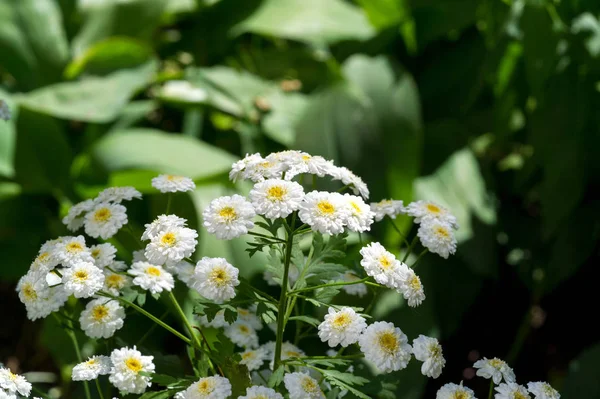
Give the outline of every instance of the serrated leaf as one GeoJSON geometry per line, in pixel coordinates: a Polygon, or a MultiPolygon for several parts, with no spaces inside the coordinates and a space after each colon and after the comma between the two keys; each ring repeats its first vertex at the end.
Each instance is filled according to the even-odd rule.
{"type": "Polygon", "coordinates": [[[274,388],[278,386],[282,381],[285,370],[283,365],[280,365],[272,374],[269,378],[268,383],[269,388],[274,388]]]}

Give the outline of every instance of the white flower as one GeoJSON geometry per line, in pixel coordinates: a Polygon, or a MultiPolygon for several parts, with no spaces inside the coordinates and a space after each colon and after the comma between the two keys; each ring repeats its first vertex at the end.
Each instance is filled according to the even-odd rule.
{"type": "Polygon", "coordinates": [[[131,285],[131,278],[123,274],[113,272],[109,270],[105,269],[104,271],[105,277],[104,283],[103,290],[115,296],[119,296],[122,289],[126,287],[131,285]]]}
{"type": "Polygon", "coordinates": [[[401,268],[402,272],[401,275],[402,275],[399,287],[398,292],[402,293],[404,297],[407,301],[410,307],[415,307],[420,305],[425,298],[424,289],[420,279],[416,274],[413,269],[409,268],[403,263],[401,268]]]}
{"type": "Polygon", "coordinates": [[[151,183],[153,187],[163,193],[185,192],[194,190],[196,188],[195,184],[192,179],[182,176],[172,175],[166,174],[162,174],[154,178],[153,178],[151,183]]]}
{"type": "Polygon", "coordinates": [[[237,320],[242,321],[249,324],[253,328],[258,331],[262,329],[263,325],[261,320],[256,314],[256,306],[252,306],[248,309],[240,308],[238,306],[237,310],[238,316],[237,320]]]}
{"type": "Polygon", "coordinates": [[[66,267],[71,267],[82,262],[95,262],[90,251],[86,246],[84,237],[80,235],[76,237],[62,237],[61,241],[55,244],[54,249],[54,254],[59,262],[66,267]]]}
{"type": "MultiPolygon", "coordinates": [[[[292,358],[300,358],[305,356],[305,352],[301,349],[291,343],[286,341],[282,343],[281,350],[281,360],[286,360],[292,358]]],[[[276,345],[275,341],[270,341],[262,346],[267,352],[270,359],[270,368],[273,369],[274,363],[274,357],[276,345]]]]}
{"type": "Polygon", "coordinates": [[[436,395],[436,399],[476,399],[474,392],[469,388],[463,387],[462,383],[459,385],[452,383],[446,384],[439,389],[436,395]]]}
{"type": "Polygon", "coordinates": [[[26,275],[22,276],[17,285],[17,292],[22,303],[24,303],[27,311],[27,317],[31,320],[35,320],[39,318],[43,318],[62,307],[68,298],[69,294],[65,290],[63,285],[59,285],[52,287],[48,285],[45,272],[37,273],[30,270],[26,275]]]}
{"type": "Polygon", "coordinates": [[[530,396],[528,392],[526,387],[519,385],[515,383],[502,383],[494,389],[498,392],[494,397],[496,399],[530,399],[530,396]]]}
{"type": "Polygon", "coordinates": [[[253,219],[256,215],[254,208],[250,202],[246,200],[243,196],[236,194],[232,196],[226,196],[214,199],[203,212],[203,224],[209,233],[214,234],[219,239],[224,239],[228,240],[248,233],[248,231],[254,227],[253,219]]]}
{"type": "Polygon", "coordinates": [[[104,298],[98,298],[88,303],[85,309],[81,314],[79,319],[81,327],[85,334],[92,338],[109,338],[113,336],[116,330],[123,328],[125,316],[125,310],[117,301],[104,298]]]}
{"type": "Polygon", "coordinates": [[[86,234],[94,238],[102,237],[102,239],[106,239],[110,238],[116,234],[120,228],[127,224],[128,220],[125,207],[123,205],[106,202],[96,204],[92,210],[85,215],[85,220],[84,225],[86,234]]]}
{"type": "Polygon", "coordinates": [[[91,356],[87,361],[80,363],[73,367],[72,374],[72,381],[87,381],[96,379],[100,375],[109,375],[112,365],[110,357],[106,356],[91,356]]]}
{"type": "Polygon", "coordinates": [[[254,154],[246,154],[245,158],[241,160],[234,163],[231,170],[229,174],[229,178],[234,182],[239,178],[244,178],[245,180],[246,168],[247,166],[256,162],[262,161],[262,158],[258,152],[254,154]]]}
{"type": "Polygon", "coordinates": [[[95,266],[90,262],[80,262],[72,267],[63,269],[63,278],[64,288],[66,292],[72,294],[77,298],[88,298],[92,296],[104,286],[104,275],[101,269],[95,266]]]}
{"type": "Polygon", "coordinates": [[[487,379],[491,378],[496,386],[504,379],[505,382],[515,382],[516,377],[512,369],[508,365],[507,363],[497,358],[488,359],[484,357],[484,358],[475,362],[473,367],[477,369],[476,375],[487,379]]]}
{"type": "Polygon", "coordinates": [[[16,374],[12,373],[9,368],[0,368],[0,388],[7,390],[9,395],[18,393],[21,395],[28,397],[30,394],[32,386],[23,376],[16,374]]]}
{"type": "Polygon", "coordinates": [[[43,273],[44,272],[48,272],[55,268],[59,263],[57,258],[54,253],[56,251],[52,250],[49,253],[48,251],[42,252],[40,251],[37,257],[35,258],[30,267],[31,271],[43,273]]]}
{"type": "Polygon", "coordinates": [[[348,194],[344,194],[344,199],[346,200],[350,210],[350,215],[347,220],[348,230],[356,232],[360,232],[369,231],[374,219],[375,214],[371,210],[369,206],[360,197],[348,194]]]}
{"type": "Polygon", "coordinates": [[[295,182],[277,179],[269,179],[255,184],[249,195],[251,202],[255,209],[257,214],[262,215],[270,219],[285,218],[293,212],[299,209],[302,200],[304,196],[304,191],[302,186],[295,182]]]}
{"type": "Polygon", "coordinates": [[[285,386],[289,393],[289,399],[318,399],[325,398],[325,396],[321,390],[317,381],[313,378],[306,374],[298,372],[284,374],[284,382],[285,386]]]}
{"type": "Polygon", "coordinates": [[[362,248],[360,251],[362,258],[360,263],[363,267],[368,275],[373,277],[379,283],[391,288],[398,289],[402,281],[402,276],[403,266],[406,267],[403,263],[396,259],[394,255],[386,250],[380,243],[374,242],[362,248]]]}
{"type": "Polygon", "coordinates": [[[149,262],[161,265],[167,262],[178,262],[187,257],[190,257],[195,250],[197,243],[196,239],[198,235],[196,231],[185,227],[171,227],[173,228],[163,230],[154,238],[152,238],[150,243],[146,246],[145,255],[149,262]]]}
{"type": "Polygon", "coordinates": [[[284,151],[284,153],[281,157],[283,158],[283,162],[287,165],[287,169],[285,177],[286,180],[290,180],[298,174],[307,173],[316,175],[320,177],[333,174],[336,168],[333,163],[320,156],[312,156],[308,153],[297,151],[284,151]]]}
{"type": "MultiPolygon", "coordinates": [[[[145,230],[141,238],[143,240],[149,240],[157,238],[161,232],[172,229],[186,226],[186,219],[179,217],[175,215],[163,215],[158,216],[152,223],[145,225],[145,230]]],[[[141,260],[140,258],[135,260],[141,260]]]]}
{"type": "Polygon", "coordinates": [[[305,195],[303,202],[300,205],[299,216],[302,222],[310,225],[313,230],[326,234],[339,234],[343,232],[351,213],[343,195],[336,193],[313,191],[305,195]]]}
{"type": "Polygon", "coordinates": [[[257,370],[261,368],[264,362],[268,357],[268,351],[264,347],[260,347],[255,349],[247,349],[241,353],[241,359],[240,364],[246,365],[249,371],[257,370]]]}
{"type": "Polygon", "coordinates": [[[413,340],[413,353],[416,359],[423,362],[421,369],[422,374],[429,377],[438,378],[441,374],[443,368],[446,362],[443,356],[442,348],[437,339],[419,334],[419,337],[413,340]]]}
{"type": "Polygon", "coordinates": [[[280,179],[286,166],[281,162],[273,160],[269,160],[260,158],[260,159],[253,158],[252,161],[247,163],[242,175],[244,179],[249,179],[256,183],[268,179],[280,179]]]}
{"type": "MultiPolygon", "coordinates": [[[[348,285],[340,287],[349,295],[353,295],[361,297],[367,294],[367,288],[366,284],[362,283],[348,285]]],[[[343,274],[340,274],[340,279],[345,282],[353,282],[361,280],[353,271],[347,271],[343,274]]]]}
{"type": "MultiPolygon", "coordinates": [[[[18,399],[16,395],[14,394],[8,393],[10,392],[5,392],[4,390],[0,389],[0,399],[18,399]]],[[[37,399],[39,398],[35,398],[33,399],[37,399]]]]}
{"type": "Polygon", "coordinates": [[[160,95],[165,98],[181,102],[200,103],[207,99],[207,92],[201,88],[193,85],[189,82],[184,80],[168,80],[162,87],[160,91],[160,95]]]}
{"type": "Polygon", "coordinates": [[[146,262],[134,262],[128,273],[134,276],[133,284],[139,286],[145,290],[149,290],[153,294],[161,293],[163,290],[170,291],[174,288],[174,280],[172,275],[163,269],[163,267],[146,262]]]}
{"type": "Polygon", "coordinates": [[[150,379],[152,378],[139,374],[140,372],[149,373],[153,373],[155,369],[153,362],[153,356],[143,356],[134,346],[132,350],[127,347],[113,350],[110,357],[112,364],[109,380],[117,389],[126,394],[130,393],[139,394],[143,393],[147,387],[151,386],[150,379]]]}
{"type": "Polygon", "coordinates": [[[224,399],[228,397],[232,394],[232,387],[228,379],[220,376],[212,376],[203,378],[189,386],[183,393],[182,398],[185,399],[224,399]]]}
{"type": "Polygon", "coordinates": [[[239,396],[238,399],[283,399],[283,396],[272,389],[262,386],[251,386],[246,389],[246,396],[239,396]]]}
{"type": "Polygon", "coordinates": [[[65,224],[70,231],[75,231],[79,229],[83,226],[84,222],[84,214],[92,210],[95,204],[93,200],[85,200],[74,205],[70,208],[67,215],[62,219],[62,223],[65,224]]]}
{"type": "Polygon", "coordinates": [[[233,343],[241,347],[246,348],[254,348],[258,347],[258,336],[256,330],[248,323],[238,320],[229,326],[225,327],[224,331],[224,335],[230,339],[233,343]]]}
{"type": "Polygon", "coordinates": [[[455,229],[459,228],[456,217],[451,214],[447,208],[433,202],[420,200],[409,204],[404,210],[407,215],[415,217],[415,223],[422,223],[420,222],[427,219],[432,220],[437,220],[445,222],[455,229]]]}
{"type": "Polygon", "coordinates": [[[117,250],[111,243],[107,243],[95,245],[90,247],[90,251],[94,261],[95,266],[100,268],[104,268],[112,264],[115,258],[117,250]]]}
{"type": "Polygon", "coordinates": [[[371,210],[375,213],[375,221],[381,221],[385,216],[389,216],[390,218],[395,219],[397,215],[403,212],[404,208],[403,201],[399,200],[393,200],[385,199],[381,201],[376,203],[371,203],[370,206],[371,210]]]}
{"type": "Polygon", "coordinates": [[[431,252],[437,254],[446,259],[447,259],[450,254],[455,254],[457,242],[452,229],[451,225],[438,219],[423,219],[418,230],[418,237],[420,238],[421,244],[431,252]]]}
{"type": "Polygon", "coordinates": [[[194,280],[192,284],[193,288],[199,292],[199,294],[208,299],[218,303],[222,303],[235,297],[235,286],[239,285],[238,275],[239,270],[231,265],[223,258],[215,258],[203,257],[196,265],[194,280]]]}
{"type": "Polygon", "coordinates": [[[195,267],[191,264],[184,260],[177,263],[173,265],[168,267],[168,270],[172,272],[175,276],[190,288],[195,274],[195,267]]]}
{"type": "Polygon", "coordinates": [[[132,252],[133,257],[132,261],[134,262],[141,261],[147,262],[148,261],[144,254],[145,250],[143,249],[139,250],[137,250],[132,252]]]}
{"type": "Polygon", "coordinates": [[[545,382],[528,382],[528,390],[534,395],[535,399],[560,399],[560,394],[549,384],[545,382]]]}
{"type": "Polygon", "coordinates": [[[385,322],[376,322],[367,327],[359,339],[360,350],[365,354],[365,358],[374,364],[380,371],[385,373],[400,370],[406,368],[411,358],[412,348],[408,343],[406,335],[398,328],[391,323],[385,322]]]}
{"type": "Polygon", "coordinates": [[[352,308],[344,307],[338,311],[333,310],[330,306],[324,320],[318,327],[318,335],[322,342],[327,342],[330,347],[334,347],[340,344],[345,347],[358,341],[359,337],[367,325],[364,318],[356,313],[352,308]]]}
{"type": "Polygon", "coordinates": [[[366,201],[369,197],[369,190],[367,186],[360,177],[356,176],[355,174],[345,167],[336,167],[331,173],[334,180],[340,180],[346,185],[352,186],[354,194],[358,195],[360,194],[366,201]]]}
{"type": "Polygon", "coordinates": [[[142,195],[139,191],[132,187],[127,186],[125,187],[110,187],[100,192],[94,201],[97,203],[110,202],[119,203],[123,201],[129,201],[133,199],[141,199],[142,195]]]}

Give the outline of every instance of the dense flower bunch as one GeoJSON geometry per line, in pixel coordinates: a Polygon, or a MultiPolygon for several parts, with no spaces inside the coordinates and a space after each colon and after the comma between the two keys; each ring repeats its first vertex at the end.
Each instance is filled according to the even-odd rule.
{"type": "MultiPolygon", "coordinates": [[[[284,151],[263,157],[259,154],[249,155],[232,165],[230,180],[248,180],[254,183],[247,196],[236,194],[215,198],[202,212],[204,230],[222,240],[246,237],[251,255],[262,251],[268,258],[263,277],[278,295],[272,296],[240,277],[239,269],[229,259],[197,255],[198,232],[188,226],[187,220],[169,212],[172,195],[195,189],[194,181],[183,176],[161,175],[152,180],[152,187],[169,196],[167,210],[142,228],[129,222],[124,202],[143,197],[132,187],[108,187],[95,198],[74,204],[62,221],[71,232],[83,228],[87,236],[63,236],[43,244],[28,273],[20,279],[17,290],[31,320],[57,315],[76,344],[74,328],[94,339],[108,339],[116,335],[132,312],[139,312],[186,343],[193,377],[158,374],[152,357],[136,347],[113,347],[74,366],[71,379],[84,382],[89,399],[88,382],[107,375],[109,383],[122,394],[141,394],[160,385],[160,398],[196,399],[205,398],[315,398],[340,397],[349,392],[364,399],[371,396],[363,391],[367,379],[354,373],[355,367],[367,364],[375,375],[401,371],[412,361],[421,362],[421,374],[438,379],[445,365],[442,347],[436,338],[426,336],[408,337],[400,327],[385,321],[374,321],[369,313],[372,304],[363,309],[333,302],[339,291],[362,298],[370,288],[395,291],[413,308],[426,300],[425,289],[414,268],[428,251],[445,258],[456,252],[457,219],[444,207],[431,201],[416,201],[407,205],[396,199],[368,204],[369,189],[360,177],[326,159],[298,151],[284,151]],[[405,239],[400,252],[376,242],[363,243],[374,222],[402,215],[413,218],[419,229],[410,243],[405,239]],[[170,309],[188,330],[186,335],[143,308],[147,294],[170,301],[170,309]],[[345,265],[346,237],[352,233],[361,244],[359,265],[345,265]],[[314,335],[332,349],[327,355],[309,355],[301,345],[304,337],[314,335]],[[183,311],[173,291],[178,284],[186,289],[196,305],[192,319],[183,311]],[[129,255],[115,235],[122,229],[133,236],[139,247],[129,255]],[[342,182],[339,191],[317,191],[316,177],[342,182]],[[212,329],[217,342],[209,342],[204,332],[212,329]],[[313,237],[308,249],[299,243],[306,236],[313,237]],[[313,307],[318,319],[302,309],[313,307]],[[294,323],[295,335],[290,334],[289,323],[294,323]]],[[[514,375],[504,361],[484,359],[475,364],[479,375],[493,379],[499,398],[523,399],[529,397],[526,388],[516,385],[514,375]]],[[[0,387],[5,397],[28,396],[30,386],[9,372],[0,371],[0,387]]],[[[447,384],[437,394],[438,399],[473,399],[473,391],[461,385],[447,384]]],[[[539,399],[560,397],[546,383],[530,383],[528,389],[539,399]]]]}

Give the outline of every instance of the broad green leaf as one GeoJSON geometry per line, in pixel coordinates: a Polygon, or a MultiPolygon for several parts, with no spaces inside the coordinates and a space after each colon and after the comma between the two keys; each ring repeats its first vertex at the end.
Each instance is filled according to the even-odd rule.
{"type": "Polygon", "coordinates": [[[591,398],[600,397],[600,371],[597,366],[598,359],[600,358],[600,344],[597,344],[585,350],[574,360],[569,364],[569,372],[565,378],[560,392],[563,399],[576,399],[581,398],[583,393],[587,397],[591,398]]]}
{"type": "Polygon", "coordinates": [[[152,129],[133,128],[131,129],[113,132],[104,137],[95,144],[92,150],[93,157],[108,171],[135,169],[153,170],[159,172],[184,175],[194,179],[207,178],[227,172],[236,158],[225,151],[193,138],[152,129]]]}
{"type": "Polygon", "coordinates": [[[358,0],[357,2],[363,9],[372,25],[379,29],[383,29],[391,26],[400,24],[404,19],[408,17],[409,13],[407,9],[408,0],[358,0]]]}
{"type": "Polygon", "coordinates": [[[242,23],[233,28],[233,32],[237,34],[248,32],[318,44],[333,43],[343,40],[357,39],[364,40],[371,38],[374,34],[374,30],[360,9],[340,0],[266,0],[258,10],[242,23]]]}
{"type": "Polygon", "coordinates": [[[54,0],[5,0],[0,3],[0,56],[2,67],[16,79],[19,86],[27,90],[54,82],[59,79],[69,56],[66,36],[62,24],[62,17],[58,6],[54,0]]]}
{"type": "Polygon", "coordinates": [[[274,91],[267,95],[265,99],[271,107],[267,115],[264,117],[262,127],[266,135],[277,142],[291,148],[295,141],[295,125],[299,120],[305,108],[308,104],[307,98],[304,94],[294,93],[285,94],[279,91],[274,91]]]}
{"type": "Polygon", "coordinates": [[[9,177],[13,177],[15,173],[13,162],[14,162],[14,155],[16,139],[15,122],[14,122],[18,117],[16,103],[9,97],[8,93],[0,89],[0,100],[4,101],[9,110],[11,116],[10,120],[6,121],[0,118],[0,176],[9,177]]]}
{"type": "Polygon", "coordinates": [[[65,82],[45,87],[19,97],[19,101],[22,106],[55,117],[80,121],[100,123],[110,122],[116,118],[133,95],[150,81],[154,73],[156,64],[152,62],[138,68],[118,71],[105,77],[90,77],[77,82],[65,82]]]}

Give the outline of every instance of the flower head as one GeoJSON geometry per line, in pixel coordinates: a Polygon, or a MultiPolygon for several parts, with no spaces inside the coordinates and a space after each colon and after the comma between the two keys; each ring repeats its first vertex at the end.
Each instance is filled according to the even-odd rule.
{"type": "Polygon", "coordinates": [[[174,263],[178,262],[187,257],[190,257],[195,250],[197,243],[196,239],[198,235],[196,231],[185,227],[172,227],[160,231],[150,242],[146,247],[145,251],[145,255],[149,262],[161,265],[167,262],[174,263]]]}
{"type": "Polygon", "coordinates": [[[531,399],[526,387],[519,385],[515,383],[502,383],[495,388],[496,392],[494,399],[531,399]]]}
{"type": "Polygon", "coordinates": [[[80,262],[72,267],[63,269],[63,278],[64,288],[66,292],[72,294],[77,298],[88,298],[92,296],[103,287],[104,281],[104,275],[101,269],[95,266],[90,262],[80,262]]]}
{"type": "Polygon", "coordinates": [[[461,384],[459,385],[452,383],[446,384],[439,389],[436,396],[436,399],[476,399],[474,392],[469,388],[463,386],[461,381],[461,384]]]}
{"type": "Polygon", "coordinates": [[[18,283],[16,288],[19,298],[26,308],[27,312],[27,316],[30,320],[34,320],[48,316],[51,313],[60,309],[64,304],[68,298],[69,294],[65,290],[63,285],[59,285],[51,287],[48,285],[45,272],[37,273],[30,270],[26,275],[22,276],[18,283]]]}
{"type": "Polygon", "coordinates": [[[235,295],[235,286],[239,285],[238,275],[239,270],[230,264],[223,258],[214,258],[204,257],[196,265],[194,280],[192,283],[193,288],[196,290],[204,297],[219,303],[232,299],[235,295]]]}
{"type": "Polygon", "coordinates": [[[212,376],[203,378],[189,386],[183,393],[182,398],[185,399],[223,399],[229,397],[232,393],[232,386],[228,379],[220,376],[212,376]]]}
{"type": "Polygon", "coordinates": [[[95,204],[93,200],[89,199],[78,203],[72,206],[69,210],[67,214],[62,220],[63,224],[65,224],[70,231],[75,231],[81,228],[84,224],[84,218],[85,214],[93,209],[95,204]]]}
{"type": "Polygon", "coordinates": [[[446,363],[443,355],[442,348],[437,339],[419,334],[419,337],[413,340],[413,353],[416,359],[423,362],[421,369],[422,374],[429,377],[438,378],[441,374],[442,370],[446,363]]]}
{"type": "Polygon", "coordinates": [[[128,220],[125,207],[119,204],[107,202],[97,203],[92,210],[85,215],[84,227],[86,232],[90,237],[106,239],[110,238],[116,234],[120,228],[127,224],[128,220]]]}
{"type": "Polygon", "coordinates": [[[406,266],[398,260],[393,254],[389,252],[378,242],[374,242],[364,247],[359,251],[362,256],[361,264],[368,275],[373,277],[380,284],[386,285],[387,287],[395,289],[399,288],[402,280],[402,273],[406,266]]]}
{"type": "Polygon", "coordinates": [[[551,385],[546,382],[528,382],[528,390],[533,394],[535,399],[560,399],[560,395],[551,385]]]}
{"type": "Polygon", "coordinates": [[[249,371],[257,370],[260,369],[264,362],[268,357],[268,352],[266,348],[262,347],[259,347],[255,349],[247,349],[241,353],[241,359],[240,364],[246,365],[249,371]]]}
{"type": "Polygon", "coordinates": [[[351,213],[350,209],[343,195],[336,193],[313,191],[305,195],[303,202],[300,205],[299,216],[301,221],[309,225],[315,231],[325,234],[339,234],[343,232],[351,213]]]}
{"type": "Polygon", "coordinates": [[[148,290],[153,294],[161,293],[163,290],[170,291],[174,288],[174,280],[172,275],[168,272],[164,270],[162,266],[155,265],[147,262],[134,262],[128,273],[134,276],[133,284],[137,285],[146,290],[148,290]]]}
{"type": "Polygon", "coordinates": [[[162,174],[152,179],[152,186],[161,192],[164,193],[185,192],[194,190],[196,186],[192,179],[182,176],[172,175],[166,174],[162,174]]]}
{"type": "Polygon", "coordinates": [[[257,333],[253,326],[246,322],[239,320],[224,328],[224,335],[230,339],[233,343],[241,347],[246,348],[254,348],[258,347],[258,342],[259,342],[257,333]]]}
{"type": "Polygon", "coordinates": [[[125,314],[125,310],[117,301],[104,298],[100,298],[91,301],[87,304],[85,309],[81,314],[79,319],[81,327],[85,334],[92,338],[109,338],[124,325],[125,314]]]}
{"type": "Polygon", "coordinates": [[[127,347],[113,350],[110,357],[112,364],[109,380],[114,386],[125,394],[129,393],[140,394],[144,392],[151,385],[150,381],[151,377],[140,374],[140,372],[151,373],[155,371],[155,366],[152,361],[154,356],[143,356],[134,345],[133,350],[127,347]]]}
{"type": "Polygon", "coordinates": [[[278,179],[270,179],[257,183],[250,192],[249,196],[254,207],[257,213],[270,219],[285,218],[294,211],[299,209],[302,200],[304,196],[304,191],[302,186],[295,182],[278,179]]]}
{"type": "Polygon", "coordinates": [[[354,194],[358,195],[360,194],[367,201],[369,197],[369,190],[367,186],[361,178],[345,167],[336,167],[332,172],[332,176],[334,180],[340,180],[346,185],[352,186],[354,194]]]}
{"type": "Polygon", "coordinates": [[[344,198],[346,201],[350,211],[350,214],[347,220],[348,230],[356,232],[362,232],[369,231],[374,219],[375,214],[371,210],[369,206],[360,197],[348,194],[344,194],[344,198]]]}
{"type": "Polygon", "coordinates": [[[375,221],[381,221],[385,216],[389,216],[391,219],[395,219],[397,215],[403,212],[404,208],[403,201],[399,200],[393,200],[385,199],[381,201],[376,203],[371,203],[370,206],[371,210],[375,213],[375,221]]]}
{"type": "Polygon", "coordinates": [[[398,328],[391,323],[385,322],[376,322],[367,327],[359,339],[360,350],[365,354],[365,358],[374,364],[380,371],[385,373],[405,369],[411,358],[412,348],[408,343],[406,335],[398,328]]]}
{"type": "Polygon", "coordinates": [[[410,307],[415,307],[420,305],[425,298],[424,288],[418,275],[417,276],[413,269],[409,268],[403,264],[401,268],[402,272],[401,275],[402,275],[398,289],[398,292],[402,293],[405,299],[407,300],[410,307]]]}
{"type": "Polygon", "coordinates": [[[246,396],[239,396],[238,399],[283,399],[283,396],[271,388],[269,388],[262,386],[251,386],[246,389],[246,396]]]}
{"type": "Polygon", "coordinates": [[[132,282],[130,277],[126,275],[120,273],[116,273],[106,269],[104,271],[105,276],[103,290],[115,296],[119,296],[122,290],[126,287],[130,286],[132,282]]]}
{"type": "Polygon", "coordinates": [[[112,365],[110,357],[106,356],[92,356],[86,361],[78,364],[73,368],[72,373],[72,381],[87,381],[96,379],[100,375],[109,375],[112,365]]]}
{"type": "Polygon", "coordinates": [[[96,267],[103,268],[112,264],[115,258],[117,250],[111,243],[107,243],[95,245],[90,247],[90,252],[94,260],[94,263],[96,267]]]}
{"type": "Polygon", "coordinates": [[[236,195],[220,197],[213,200],[203,212],[204,226],[210,234],[214,234],[219,239],[224,239],[228,240],[249,233],[247,232],[255,226],[253,220],[256,215],[255,210],[251,203],[242,196],[235,194],[236,195]]]}
{"type": "Polygon", "coordinates": [[[452,228],[457,229],[459,227],[455,216],[451,214],[447,208],[433,202],[420,200],[409,204],[405,209],[406,214],[415,218],[415,223],[420,223],[424,220],[438,220],[449,224],[452,228]]]}
{"type": "Polygon", "coordinates": [[[107,188],[100,192],[94,201],[97,203],[111,202],[116,203],[120,203],[123,201],[129,201],[133,199],[141,199],[142,195],[139,191],[132,187],[126,186],[122,187],[111,187],[107,188]]]}
{"type": "Polygon", "coordinates": [[[493,380],[494,384],[498,385],[504,379],[505,382],[515,382],[516,377],[513,371],[506,362],[497,358],[488,359],[484,357],[484,358],[475,362],[473,367],[477,369],[476,375],[484,378],[493,380]]]}
{"type": "Polygon", "coordinates": [[[325,398],[325,396],[321,390],[317,381],[307,374],[297,372],[284,374],[284,384],[289,393],[289,399],[318,399],[325,398]]]}
{"type": "Polygon", "coordinates": [[[28,397],[30,394],[32,386],[23,376],[16,374],[12,373],[9,368],[0,368],[0,388],[6,390],[9,395],[14,395],[17,393],[24,396],[28,397]]]}
{"type": "Polygon", "coordinates": [[[326,314],[325,319],[318,327],[318,335],[322,342],[327,342],[330,347],[334,347],[340,344],[345,347],[358,341],[360,335],[366,327],[366,322],[364,318],[356,313],[352,308],[345,307],[336,312],[333,308],[329,307],[327,316],[326,314]]]}
{"type": "Polygon", "coordinates": [[[240,178],[246,179],[248,172],[247,167],[255,163],[263,160],[259,152],[254,154],[246,154],[245,158],[241,160],[234,163],[231,170],[229,174],[229,179],[235,182],[240,178]]]}
{"type": "MultiPolygon", "coordinates": [[[[158,216],[153,222],[145,225],[145,230],[141,238],[143,240],[151,240],[157,238],[161,232],[175,228],[184,227],[186,226],[186,219],[182,218],[175,215],[163,215],[158,216]]],[[[135,260],[141,260],[140,258],[135,260]]]]}
{"type": "MultiPolygon", "coordinates": [[[[340,287],[349,295],[353,295],[361,297],[367,294],[367,288],[366,284],[362,283],[356,283],[358,284],[347,285],[340,287]]],[[[344,273],[339,275],[341,276],[338,278],[345,282],[354,282],[360,280],[362,280],[352,271],[349,270],[344,273]]]]}
{"type": "Polygon", "coordinates": [[[446,260],[450,254],[455,254],[457,242],[451,225],[438,219],[423,219],[418,230],[418,237],[420,238],[421,244],[431,252],[438,254],[446,260]]]}
{"type": "Polygon", "coordinates": [[[76,237],[62,237],[60,241],[55,243],[53,253],[57,260],[65,267],[71,267],[82,262],[89,262],[93,264],[94,260],[88,247],[86,246],[84,237],[80,235],[76,237]]]}

